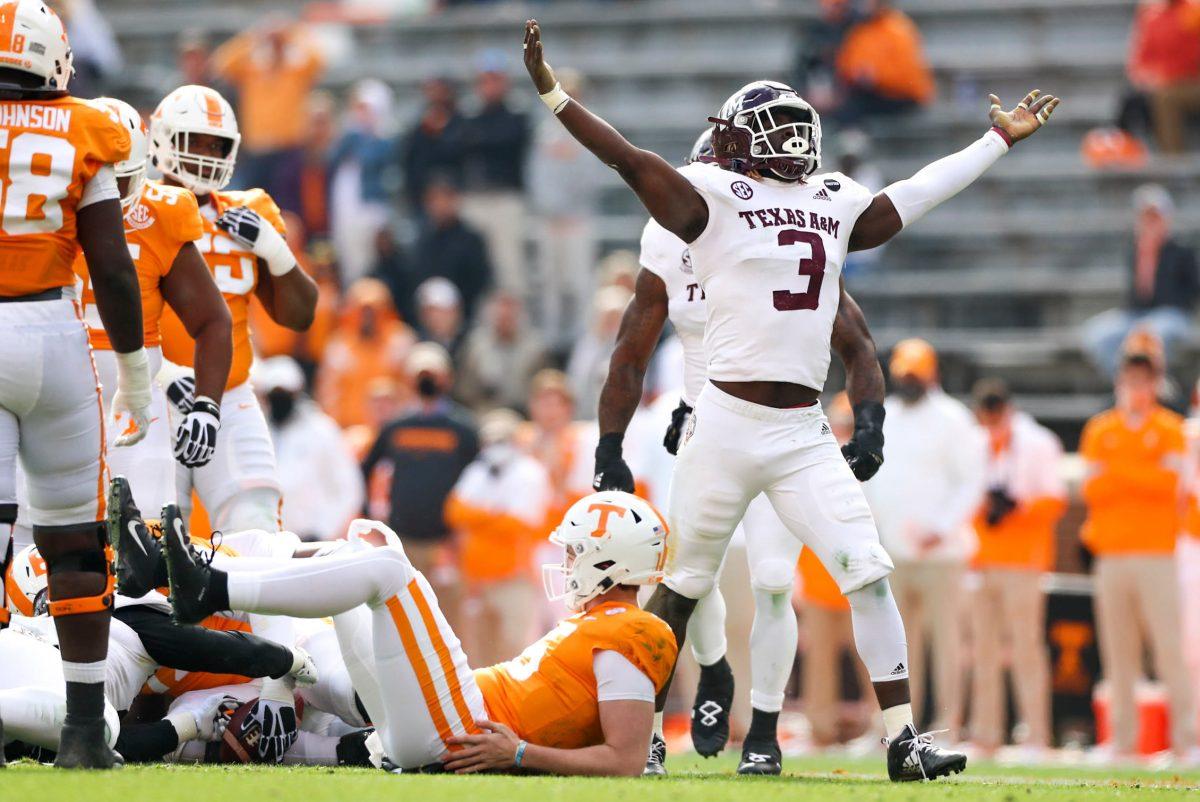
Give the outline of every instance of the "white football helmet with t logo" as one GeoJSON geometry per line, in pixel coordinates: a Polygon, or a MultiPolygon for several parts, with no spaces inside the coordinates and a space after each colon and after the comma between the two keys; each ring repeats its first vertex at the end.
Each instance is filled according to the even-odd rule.
{"type": "Polygon", "coordinates": [[[206,195],[227,186],[232,177],[241,136],[232,107],[220,94],[211,88],[195,85],[185,85],[174,90],[163,99],[151,116],[149,153],[154,163],[161,171],[198,195],[206,195]],[[191,138],[197,135],[210,135],[229,141],[222,157],[192,153],[191,138]]]}
{"type": "Polygon", "coordinates": [[[564,563],[543,565],[543,577],[546,594],[551,601],[564,600],[569,609],[578,612],[590,600],[618,585],[649,585],[661,582],[666,556],[668,527],[649,503],[632,494],[618,491],[604,491],[587,496],[574,504],[566,513],[562,522],[549,538],[551,542],[564,548],[564,563]]]}
{"type": "Polygon", "coordinates": [[[102,97],[94,101],[109,107],[117,116],[124,127],[131,133],[131,146],[130,157],[114,166],[116,179],[128,178],[129,182],[121,198],[121,208],[127,212],[140,197],[146,181],[148,150],[148,131],[139,113],[129,104],[116,98],[102,97]]]}
{"type": "Polygon", "coordinates": [[[11,612],[30,617],[48,612],[48,569],[35,546],[30,545],[23,548],[15,553],[9,566],[5,584],[7,598],[3,601],[11,612]]]}
{"type": "MultiPolygon", "coordinates": [[[[19,0],[0,6],[0,67],[36,75],[43,80],[42,90],[62,92],[66,90],[73,72],[72,55],[64,26],[59,17],[40,0],[19,0]]],[[[8,85],[0,88],[19,88],[8,85]]]]}

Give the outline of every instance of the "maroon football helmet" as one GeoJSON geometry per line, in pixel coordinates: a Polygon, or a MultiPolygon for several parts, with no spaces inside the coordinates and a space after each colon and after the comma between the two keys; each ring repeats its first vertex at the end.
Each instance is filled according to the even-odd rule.
{"type": "Polygon", "coordinates": [[[725,168],[740,172],[765,171],[773,177],[787,181],[801,181],[816,171],[820,164],[820,138],[821,130],[819,114],[787,84],[771,81],[758,81],[746,85],[731,96],[722,106],[719,117],[708,118],[714,125],[712,138],[716,162],[725,168]]]}

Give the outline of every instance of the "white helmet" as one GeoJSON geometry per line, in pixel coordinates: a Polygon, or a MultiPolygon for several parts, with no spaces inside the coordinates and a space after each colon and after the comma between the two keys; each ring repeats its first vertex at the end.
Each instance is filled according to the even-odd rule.
{"type": "Polygon", "coordinates": [[[0,39],[0,67],[36,75],[44,81],[40,89],[64,92],[73,73],[72,55],[64,26],[59,17],[40,0],[18,0],[0,7],[0,30],[8,36],[7,40],[0,39]]]}
{"type": "Polygon", "coordinates": [[[48,569],[35,546],[30,545],[15,553],[8,569],[5,583],[7,608],[12,612],[30,617],[46,613],[48,609],[48,569]]]}
{"type": "Polygon", "coordinates": [[[240,139],[237,123],[232,107],[220,94],[211,88],[194,85],[185,85],[174,90],[161,101],[151,117],[149,153],[156,167],[196,194],[204,195],[224,188],[232,178],[240,139]],[[223,157],[197,155],[190,152],[190,137],[199,133],[226,139],[231,144],[223,157]]]}
{"type": "Polygon", "coordinates": [[[109,107],[118,117],[123,126],[130,130],[131,140],[130,158],[115,165],[114,170],[117,179],[128,178],[130,182],[121,198],[122,209],[127,211],[139,199],[146,180],[148,151],[148,134],[146,126],[139,113],[129,104],[116,98],[102,97],[95,101],[109,107]]]}
{"type": "Polygon", "coordinates": [[[543,580],[547,596],[551,601],[564,600],[572,611],[580,611],[586,602],[618,585],[647,585],[661,582],[666,555],[667,527],[651,505],[635,495],[618,491],[605,491],[587,496],[576,503],[567,511],[561,524],[549,537],[550,542],[565,548],[564,563],[543,565],[543,580]],[[556,580],[562,579],[562,590],[555,589],[556,580]]]}

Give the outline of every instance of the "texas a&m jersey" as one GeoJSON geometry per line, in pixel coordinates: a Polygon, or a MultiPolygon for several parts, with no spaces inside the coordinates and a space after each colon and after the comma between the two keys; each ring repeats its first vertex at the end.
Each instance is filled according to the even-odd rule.
{"type": "MultiPolygon", "coordinates": [[[[244,191],[213,191],[210,203],[201,209],[203,232],[197,244],[231,312],[233,337],[233,359],[226,387],[230,389],[242,384],[248,379],[253,357],[248,320],[250,303],[259,279],[257,259],[253,253],[216,226],[215,220],[230,207],[248,207],[260,215],[282,235],[285,227],[279,208],[266,192],[258,188],[244,191]]],[[[164,311],[161,323],[164,357],[176,364],[193,367],[194,342],[178,317],[169,308],[164,311]]]]}
{"type": "Polygon", "coordinates": [[[758,180],[699,161],[679,169],[708,203],[709,217],[705,230],[687,246],[694,272],[707,297],[708,316],[704,339],[710,380],[788,382],[822,390],[830,361],[830,338],[840,299],[840,279],[854,225],[873,199],[872,192],[840,173],[819,174],[799,183],[758,180]]]}
{"type": "MultiPolygon", "coordinates": [[[[169,272],[181,248],[186,244],[199,239],[203,232],[201,218],[195,197],[188,190],[147,181],[139,199],[124,216],[125,237],[137,272],[142,301],[145,347],[156,347],[162,342],[158,323],[165,307],[159,284],[169,272]]],[[[111,350],[112,346],[100,319],[88,273],[86,261],[80,253],[74,267],[81,289],[80,298],[92,348],[98,350],[111,350]]]]}
{"type": "Polygon", "coordinates": [[[705,382],[707,366],[703,340],[707,315],[706,296],[694,272],[689,249],[678,237],[652,219],[645,225],[641,239],[639,261],[641,266],[658,276],[664,283],[668,299],[668,317],[683,347],[684,375],[683,400],[692,406],[705,382]]]}
{"type": "Polygon", "coordinates": [[[58,287],[71,287],[76,279],[72,267],[79,249],[76,233],[76,213],[87,184],[103,166],[129,158],[132,137],[112,111],[97,103],[66,96],[60,98],[31,100],[0,100],[0,183],[4,190],[0,210],[0,296],[13,297],[34,294],[58,287]]]}
{"type": "Polygon", "coordinates": [[[677,644],[667,623],[631,604],[608,602],[563,620],[558,626],[512,661],[474,672],[491,719],[505,724],[530,743],[558,748],[580,748],[605,742],[599,716],[597,681],[592,667],[595,654],[604,650],[617,652],[650,678],[657,694],[666,683],[676,660],[677,644]]]}

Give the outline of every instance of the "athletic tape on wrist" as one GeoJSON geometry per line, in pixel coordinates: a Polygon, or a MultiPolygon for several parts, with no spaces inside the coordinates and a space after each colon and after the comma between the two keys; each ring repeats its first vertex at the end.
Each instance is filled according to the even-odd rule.
{"type": "Polygon", "coordinates": [[[562,89],[561,83],[556,83],[554,87],[548,92],[538,95],[542,101],[555,115],[559,114],[572,98],[562,89]]]}

